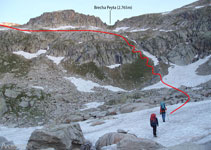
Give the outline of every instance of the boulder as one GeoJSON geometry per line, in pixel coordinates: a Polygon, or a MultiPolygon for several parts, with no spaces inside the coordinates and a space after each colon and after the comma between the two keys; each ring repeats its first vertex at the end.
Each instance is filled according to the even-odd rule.
{"type": "Polygon", "coordinates": [[[8,89],[6,89],[5,94],[5,96],[12,98],[17,98],[17,97],[20,93],[14,90],[8,89]]]}
{"type": "Polygon", "coordinates": [[[163,146],[153,141],[147,139],[133,138],[126,138],[122,139],[118,144],[117,142],[117,150],[157,150],[165,147],[163,147],[163,146]]]}
{"type": "Polygon", "coordinates": [[[6,100],[0,97],[0,117],[3,116],[4,113],[7,112],[7,106],[5,101],[6,100]]]}
{"type": "Polygon", "coordinates": [[[122,105],[120,108],[120,113],[128,113],[136,111],[138,111],[149,108],[149,106],[145,103],[129,103],[122,105]]]}
{"type": "Polygon", "coordinates": [[[94,149],[91,142],[87,140],[84,142],[85,143],[81,145],[80,150],[94,150],[94,149]]]}
{"type": "Polygon", "coordinates": [[[75,123],[76,124],[67,124],[55,125],[47,126],[42,129],[38,129],[36,130],[32,133],[27,145],[27,150],[31,150],[50,149],[61,150],[65,150],[69,149],[80,150],[80,147],[84,142],[85,141],[80,125],[75,123]]]}
{"type": "Polygon", "coordinates": [[[96,149],[97,150],[101,150],[102,147],[111,145],[116,144],[121,141],[121,140],[125,138],[132,139],[136,139],[136,136],[135,135],[127,134],[112,132],[113,133],[108,133],[104,135],[99,138],[95,145],[96,149]]]}
{"type": "Polygon", "coordinates": [[[29,106],[29,102],[23,101],[18,105],[21,107],[25,108],[29,106]]]}
{"type": "Polygon", "coordinates": [[[17,148],[12,141],[8,141],[6,138],[2,137],[0,137],[0,150],[17,150],[17,148]]]}

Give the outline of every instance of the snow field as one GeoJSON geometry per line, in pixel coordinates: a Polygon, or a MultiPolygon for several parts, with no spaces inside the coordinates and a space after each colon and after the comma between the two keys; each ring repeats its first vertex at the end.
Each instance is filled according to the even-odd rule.
{"type": "Polygon", "coordinates": [[[193,141],[197,139],[199,140],[201,136],[207,136],[206,142],[211,140],[211,136],[208,136],[211,132],[210,123],[211,125],[211,115],[207,115],[211,113],[211,100],[199,102],[189,103],[171,115],[169,113],[182,104],[179,104],[170,106],[166,106],[168,110],[166,118],[166,122],[164,124],[162,121],[161,115],[159,115],[159,107],[144,110],[125,114],[121,114],[113,117],[116,119],[106,120],[106,123],[101,125],[95,126],[90,126],[89,121],[80,122],[81,127],[85,137],[93,143],[97,141],[99,137],[107,133],[111,132],[115,132],[119,129],[122,129],[138,136],[138,137],[150,139],[159,143],[167,147],[176,145],[185,142],[193,141]],[[151,113],[156,113],[159,122],[158,133],[157,132],[158,137],[154,138],[152,134],[152,129],[149,122],[151,113]]]}

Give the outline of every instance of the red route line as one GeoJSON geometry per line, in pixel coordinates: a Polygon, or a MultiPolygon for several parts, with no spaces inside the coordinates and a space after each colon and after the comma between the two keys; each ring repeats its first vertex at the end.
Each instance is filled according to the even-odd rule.
{"type": "Polygon", "coordinates": [[[135,51],[135,46],[130,44],[127,39],[123,36],[115,33],[107,32],[95,30],[28,30],[20,29],[4,25],[1,25],[0,23],[0,26],[8,28],[15,30],[21,31],[32,32],[92,32],[108,34],[118,36],[125,40],[126,43],[131,47],[132,47],[132,52],[135,53],[140,53],[140,58],[143,59],[147,59],[146,66],[152,68],[152,74],[154,75],[158,75],[160,78],[161,82],[167,86],[168,86],[182,93],[188,97],[188,100],[183,104],[171,112],[169,113],[172,114],[176,111],[182,107],[186,104],[187,104],[190,99],[190,96],[188,94],[181,90],[168,84],[163,81],[161,74],[157,73],[154,73],[154,67],[148,64],[149,60],[149,58],[148,57],[144,57],[142,56],[142,52],[140,51],[135,51]]]}

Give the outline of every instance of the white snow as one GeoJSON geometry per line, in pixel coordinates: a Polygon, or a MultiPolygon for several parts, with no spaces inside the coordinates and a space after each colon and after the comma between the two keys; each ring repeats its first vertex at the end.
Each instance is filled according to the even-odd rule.
{"type": "MultiPolygon", "coordinates": [[[[115,132],[119,129],[122,129],[138,136],[138,137],[150,139],[159,143],[167,147],[191,141],[200,143],[204,143],[211,140],[211,130],[210,126],[211,122],[211,99],[199,102],[190,102],[180,109],[171,115],[167,114],[166,122],[164,124],[159,114],[159,107],[144,110],[130,113],[117,115],[112,119],[108,120],[104,120],[106,124],[102,124],[97,126],[90,126],[91,124],[90,120],[82,122],[80,122],[81,127],[85,137],[87,139],[94,143],[98,140],[99,137],[107,133],[111,132],[115,132]],[[150,127],[149,120],[151,113],[156,113],[159,122],[158,133],[158,137],[153,139],[152,132],[152,128],[150,127]]],[[[9,141],[13,141],[20,150],[24,150],[27,144],[27,142],[32,132],[36,129],[39,129],[43,127],[23,128],[11,128],[0,126],[0,136],[6,137],[9,141]]],[[[167,106],[168,113],[176,108],[182,104],[167,106]]]]}
{"type": "Polygon", "coordinates": [[[195,9],[199,9],[204,7],[206,6],[196,6],[195,9]]]}
{"type": "Polygon", "coordinates": [[[151,28],[143,28],[139,29],[134,29],[129,32],[133,32],[146,31],[150,29],[151,28]]]}
{"type": "Polygon", "coordinates": [[[44,90],[44,88],[40,86],[32,86],[32,88],[43,90],[44,90]]]}
{"type": "Polygon", "coordinates": [[[59,26],[61,27],[51,28],[47,28],[46,26],[46,29],[53,30],[61,30],[70,29],[68,28],[73,29],[77,28],[77,26],[59,26]]]}
{"type": "Polygon", "coordinates": [[[172,32],[174,30],[169,30],[161,29],[158,31],[163,32],[172,32]]]}
{"type": "Polygon", "coordinates": [[[65,57],[58,57],[47,55],[46,57],[51,60],[56,64],[58,65],[64,58],[65,57]]]}
{"type": "Polygon", "coordinates": [[[86,110],[92,108],[96,108],[104,104],[104,102],[92,102],[85,104],[85,106],[87,108],[81,109],[80,108],[81,111],[86,110]]]}
{"type": "Polygon", "coordinates": [[[48,51],[44,50],[40,50],[35,53],[30,53],[22,51],[17,51],[12,53],[19,55],[20,55],[26,58],[27,59],[31,59],[37,57],[42,54],[46,53],[48,51]]]}
{"type": "Polygon", "coordinates": [[[30,136],[31,136],[31,133],[36,129],[40,129],[43,127],[38,127],[22,128],[10,128],[2,126],[0,126],[0,136],[2,136],[6,138],[7,140],[12,141],[13,141],[15,145],[16,145],[18,149],[19,147],[19,150],[25,150],[26,146],[30,136]]]}
{"type": "Polygon", "coordinates": [[[102,86],[89,80],[85,80],[81,78],[69,77],[63,77],[66,79],[70,81],[76,86],[78,91],[83,92],[94,92],[93,88],[96,87],[104,88],[114,92],[122,91],[126,91],[122,89],[117,87],[109,86],[102,86]]]}
{"type": "MultiPolygon", "coordinates": [[[[90,126],[91,124],[90,120],[84,122],[80,122],[81,127],[84,134],[85,138],[89,140],[93,143],[97,141],[99,137],[107,133],[111,132],[115,132],[119,129],[122,129],[136,135],[141,138],[145,138],[150,139],[159,143],[165,146],[171,146],[186,142],[192,141],[198,137],[206,136],[211,133],[211,129],[209,128],[211,123],[211,115],[209,115],[211,112],[211,100],[194,103],[189,103],[171,115],[167,114],[166,122],[164,124],[159,113],[159,107],[154,108],[130,113],[117,115],[114,119],[104,120],[106,123],[101,125],[95,126],[90,126]],[[159,122],[158,133],[158,138],[153,138],[152,132],[152,128],[150,127],[149,120],[151,113],[156,113],[159,122]]],[[[182,104],[178,104],[167,107],[168,113],[176,108],[182,104]]],[[[209,135],[209,141],[211,138],[209,135]]],[[[208,141],[208,139],[205,140],[208,141]]]]}
{"type": "MultiPolygon", "coordinates": [[[[211,59],[211,55],[203,59],[201,59],[194,63],[184,66],[180,66],[173,64],[172,65],[168,70],[169,74],[163,77],[163,81],[168,84],[177,88],[178,88],[183,85],[189,87],[194,87],[198,85],[206,82],[210,80],[211,80],[211,75],[206,75],[201,76],[196,74],[196,69],[202,64],[209,60],[210,57],[211,59]]],[[[165,85],[160,81],[161,82],[159,82],[155,84],[144,88],[143,90],[155,89],[160,88],[165,88],[163,87],[169,88],[171,88],[165,85]]]]}
{"type": "Polygon", "coordinates": [[[124,31],[128,29],[130,27],[119,27],[114,30],[112,30],[116,32],[123,31],[124,31]]]}
{"type": "Polygon", "coordinates": [[[141,50],[143,54],[153,61],[154,65],[155,66],[159,64],[159,62],[157,58],[155,58],[157,57],[153,55],[146,51],[142,50],[141,50]]]}
{"type": "Polygon", "coordinates": [[[113,69],[118,67],[122,64],[113,64],[115,65],[105,66],[111,69],[113,69]]]}

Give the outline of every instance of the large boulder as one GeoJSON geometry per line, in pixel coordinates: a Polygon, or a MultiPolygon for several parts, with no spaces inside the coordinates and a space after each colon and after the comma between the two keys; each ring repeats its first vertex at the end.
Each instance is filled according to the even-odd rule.
{"type": "Polygon", "coordinates": [[[17,148],[12,141],[8,141],[6,138],[2,137],[0,137],[0,150],[17,150],[17,148]]]}
{"type": "Polygon", "coordinates": [[[97,150],[101,150],[101,148],[107,146],[111,145],[116,144],[121,141],[121,140],[125,138],[130,139],[134,139],[138,138],[134,135],[130,134],[119,133],[113,132],[112,133],[108,133],[104,135],[99,138],[95,145],[96,149],[97,150]]]}
{"type": "Polygon", "coordinates": [[[7,110],[7,106],[4,98],[0,97],[0,118],[6,111],[7,113],[8,108],[7,110]]]}
{"type": "Polygon", "coordinates": [[[76,124],[67,124],[55,125],[47,126],[42,129],[35,130],[32,134],[28,142],[27,146],[27,150],[34,150],[47,149],[64,150],[80,150],[81,145],[83,144],[85,140],[81,129],[79,124],[75,123],[76,124]]]}
{"type": "Polygon", "coordinates": [[[121,140],[117,145],[117,150],[157,150],[165,147],[163,147],[163,146],[153,141],[145,139],[135,138],[125,138],[121,140]]]}

